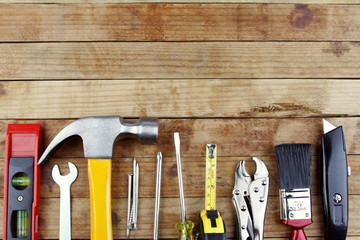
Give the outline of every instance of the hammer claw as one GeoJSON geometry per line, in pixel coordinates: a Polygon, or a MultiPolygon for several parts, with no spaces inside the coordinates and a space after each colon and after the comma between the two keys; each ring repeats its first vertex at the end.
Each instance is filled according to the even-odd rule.
{"type": "MultiPolygon", "coordinates": [[[[114,146],[117,141],[129,137],[138,139],[141,143],[150,144],[156,144],[158,136],[158,123],[157,119],[151,118],[141,118],[136,122],[128,122],[117,116],[104,116],[102,117],[88,117],[79,119],[70,124],[58,133],[46,149],[38,162],[38,165],[46,163],[65,142],[71,137],[76,135],[81,137],[83,142],[84,157],[88,159],[88,168],[90,191],[91,219],[91,240],[112,240],[111,201],[111,162],[114,146]]],[[[61,177],[57,164],[53,169],[53,175],[56,182],[61,181],[66,177],[71,176],[75,171],[69,162],[70,174],[61,177]]]]}
{"type": "Polygon", "coordinates": [[[71,123],[58,133],[46,149],[39,160],[38,165],[46,163],[65,142],[72,136],[79,136],[83,139],[84,158],[91,158],[112,159],[114,144],[119,140],[130,137],[139,139],[141,143],[150,144],[154,144],[157,142],[158,134],[158,123],[157,119],[151,118],[141,118],[136,122],[128,122],[117,116],[105,116],[101,117],[87,117],[79,119],[71,123]]]}

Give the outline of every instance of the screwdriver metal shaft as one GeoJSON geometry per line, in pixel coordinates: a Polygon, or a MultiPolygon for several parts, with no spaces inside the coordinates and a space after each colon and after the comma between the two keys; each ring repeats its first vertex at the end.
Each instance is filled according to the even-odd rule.
{"type": "Polygon", "coordinates": [[[174,134],[174,141],[176,154],[177,166],[178,175],[179,187],[180,199],[181,209],[181,213],[182,221],[185,225],[186,221],[185,205],[183,188],[182,173],[181,165],[180,150],[180,139],[179,134],[180,133],[176,132],[174,134]]]}
{"type": "Polygon", "coordinates": [[[157,168],[156,187],[156,192],[155,207],[154,226],[154,240],[157,240],[158,238],[158,232],[159,218],[160,200],[161,181],[162,160],[162,155],[160,151],[157,155],[157,168]]]}
{"type": "Polygon", "coordinates": [[[136,158],[134,158],[133,163],[134,171],[133,194],[133,208],[134,212],[133,219],[133,229],[136,230],[137,228],[137,220],[138,202],[138,196],[139,178],[139,166],[137,162],[136,163],[136,158]]]}
{"type": "Polygon", "coordinates": [[[175,227],[178,231],[178,239],[181,240],[194,240],[193,231],[195,224],[191,221],[186,221],[185,205],[184,196],[183,186],[182,175],[181,163],[180,154],[180,140],[179,133],[175,131],[174,136],[174,140],[176,153],[177,165],[178,175],[179,185],[180,199],[181,209],[181,213],[182,221],[175,223],[175,227]]]}
{"type": "Polygon", "coordinates": [[[132,179],[132,175],[134,174],[128,174],[128,203],[127,220],[127,231],[126,235],[128,240],[130,233],[130,229],[132,229],[131,220],[132,219],[131,214],[131,195],[132,179]]]}

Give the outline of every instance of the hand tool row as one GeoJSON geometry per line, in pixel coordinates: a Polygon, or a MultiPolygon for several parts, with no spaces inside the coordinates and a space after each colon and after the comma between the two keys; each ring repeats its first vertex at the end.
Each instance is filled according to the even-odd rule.
{"type": "MultiPolygon", "coordinates": [[[[128,120],[115,116],[83,117],[69,124],[56,135],[39,158],[41,150],[41,139],[40,124],[9,124],[6,139],[5,154],[3,239],[9,240],[18,239],[38,240],[38,226],[40,198],[40,166],[48,162],[62,145],[73,136],[80,136],[83,142],[84,157],[88,159],[88,175],[90,194],[91,240],[112,240],[111,183],[112,165],[111,161],[116,143],[124,138],[134,138],[144,144],[156,144],[158,140],[158,120],[154,118],[141,118],[137,120],[128,120]]],[[[290,239],[306,240],[303,228],[312,223],[310,177],[311,163],[311,145],[306,143],[285,143],[275,146],[278,174],[281,222],[293,228],[290,239]]],[[[323,158],[322,163],[322,185],[324,210],[325,238],[331,240],[340,240],[346,238],[348,222],[348,176],[350,176],[350,168],[347,164],[345,143],[342,126],[336,127],[323,119],[324,133],[322,139],[323,158]]],[[[222,143],[210,143],[205,146],[205,209],[199,212],[198,222],[186,219],[184,188],[182,175],[180,145],[180,132],[174,132],[174,138],[181,213],[181,220],[173,225],[178,232],[178,239],[221,240],[227,239],[225,223],[216,207],[217,146],[222,143]]],[[[234,187],[232,193],[232,199],[237,218],[238,239],[243,240],[253,239],[260,240],[264,238],[264,226],[270,181],[268,169],[261,159],[253,157],[256,167],[255,175],[251,176],[245,169],[245,160],[240,161],[234,171],[234,187]]],[[[59,240],[71,240],[71,200],[70,187],[78,175],[77,167],[69,161],[69,174],[61,175],[59,166],[55,165],[52,170],[52,178],[60,186],[59,240]]],[[[139,171],[140,166],[134,157],[133,164],[133,172],[128,174],[128,199],[126,237],[130,238],[130,230],[141,228],[138,223],[139,171]]],[[[159,229],[162,153],[157,152],[157,162],[155,196],[154,227],[153,239],[159,239],[159,229]]]]}

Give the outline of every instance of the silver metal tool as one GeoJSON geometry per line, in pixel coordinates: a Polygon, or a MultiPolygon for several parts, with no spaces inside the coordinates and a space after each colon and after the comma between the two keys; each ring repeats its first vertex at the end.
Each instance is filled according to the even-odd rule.
{"type": "Polygon", "coordinates": [[[137,228],[137,220],[138,202],[138,198],[139,178],[139,166],[135,158],[134,157],[133,162],[133,174],[128,174],[129,183],[128,196],[128,205],[127,226],[127,238],[129,238],[130,232],[130,230],[136,230],[137,228]]]}
{"type": "Polygon", "coordinates": [[[141,118],[137,121],[132,120],[127,121],[117,116],[102,116],[100,117],[87,117],[79,119],[71,123],[58,133],[48,146],[39,160],[38,165],[43,164],[50,160],[57,150],[69,139],[74,136],[78,136],[82,138],[83,144],[84,155],[88,160],[88,170],[90,194],[91,224],[91,240],[113,240],[112,225],[111,196],[111,160],[116,142],[126,138],[134,138],[138,140],[142,143],[151,144],[156,144],[158,137],[158,123],[157,119],[151,118],[141,118]]]}
{"type": "Polygon", "coordinates": [[[178,239],[183,240],[191,240],[195,239],[195,237],[193,233],[193,231],[195,224],[194,222],[186,220],[185,205],[182,176],[181,162],[180,155],[180,140],[179,133],[175,131],[174,136],[174,141],[176,153],[177,166],[179,185],[180,200],[182,220],[176,223],[175,227],[178,231],[178,239]]]}
{"type": "Polygon", "coordinates": [[[182,221],[185,225],[186,221],[186,218],[185,205],[183,188],[182,173],[181,165],[180,150],[180,139],[179,134],[180,133],[176,132],[174,134],[174,141],[176,154],[177,166],[178,175],[179,187],[180,199],[181,209],[181,213],[182,221]]]}
{"type": "Polygon", "coordinates": [[[131,196],[132,182],[132,178],[133,174],[128,174],[128,203],[127,220],[127,233],[126,235],[129,239],[130,231],[132,229],[131,220],[129,219],[133,218],[131,216],[131,208],[132,210],[131,201],[131,196]]]}
{"type": "Polygon", "coordinates": [[[269,183],[269,173],[264,163],[259,159],[253,156],[253,160],[256,164],[256,170],[253,181],[245,169],[245,161],[241,161],[237,166],[235,174],[235,185],[233,191],[233,201],[237,215],[238,225],[239,240],[262,240],[263,238],[264,225],[265,215],[268,197],[269,183]]]}
{"type": "Polygon", "coordinates": [[[55,165],[52,170],[52,177],[55,182],[59,185],[60,189],[60,215],[59,240],[71,240],[71,206],[70,189],[71,185],[77,177],[78,173],[76,166],[72,163],[68,161],[69,170],[70,168],[70,173],[66,175],[62,176],[60,173],[59,166],[55,165]]]}
{"type": "Polygon", "coordinates": [[[134,179],[133,184],[133,221],[133,229],[136,230],[137,228],[137,220],[138,202],[138,196],[139,178],[139,166],[137,162],[136,163],[136,158],[134,158],[133,162],[134,176],[133,174],[134,179]]]}
{"type": "Polygon", "coordinates": [[[157,240],[158,238],[158,232],[159,218],[160,200],[161,182],[162,161],[162,156],[161,152],[158,152],[157,157],[157,166],[156,185],[156,190],[155,207],[154,226],[154,240],[157,240]]]}

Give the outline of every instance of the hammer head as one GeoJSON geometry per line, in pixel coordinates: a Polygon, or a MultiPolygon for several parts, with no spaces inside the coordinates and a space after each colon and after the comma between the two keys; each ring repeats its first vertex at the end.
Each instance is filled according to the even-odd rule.
{"type": "Polygon", "coordinates": [[[105,116],[103,117],[88,117],[79,119],[66,126],[63,130],[59,132],[46,149],[39,160],[38,165],[46,163],[55,153],[57,149],[59,149],[66,140],[73,136],[80,136],[83,141],[84,156],[87,158],[92,158],[111,159],[113,154],[113,149],[116,142],[121,139],[129,137],[139,139],[141,143],[148,144],[156,144],[158,137],[158,121],[154,118],[141,118],[136,122],[128,122],[117,116],[105,116]]]}

